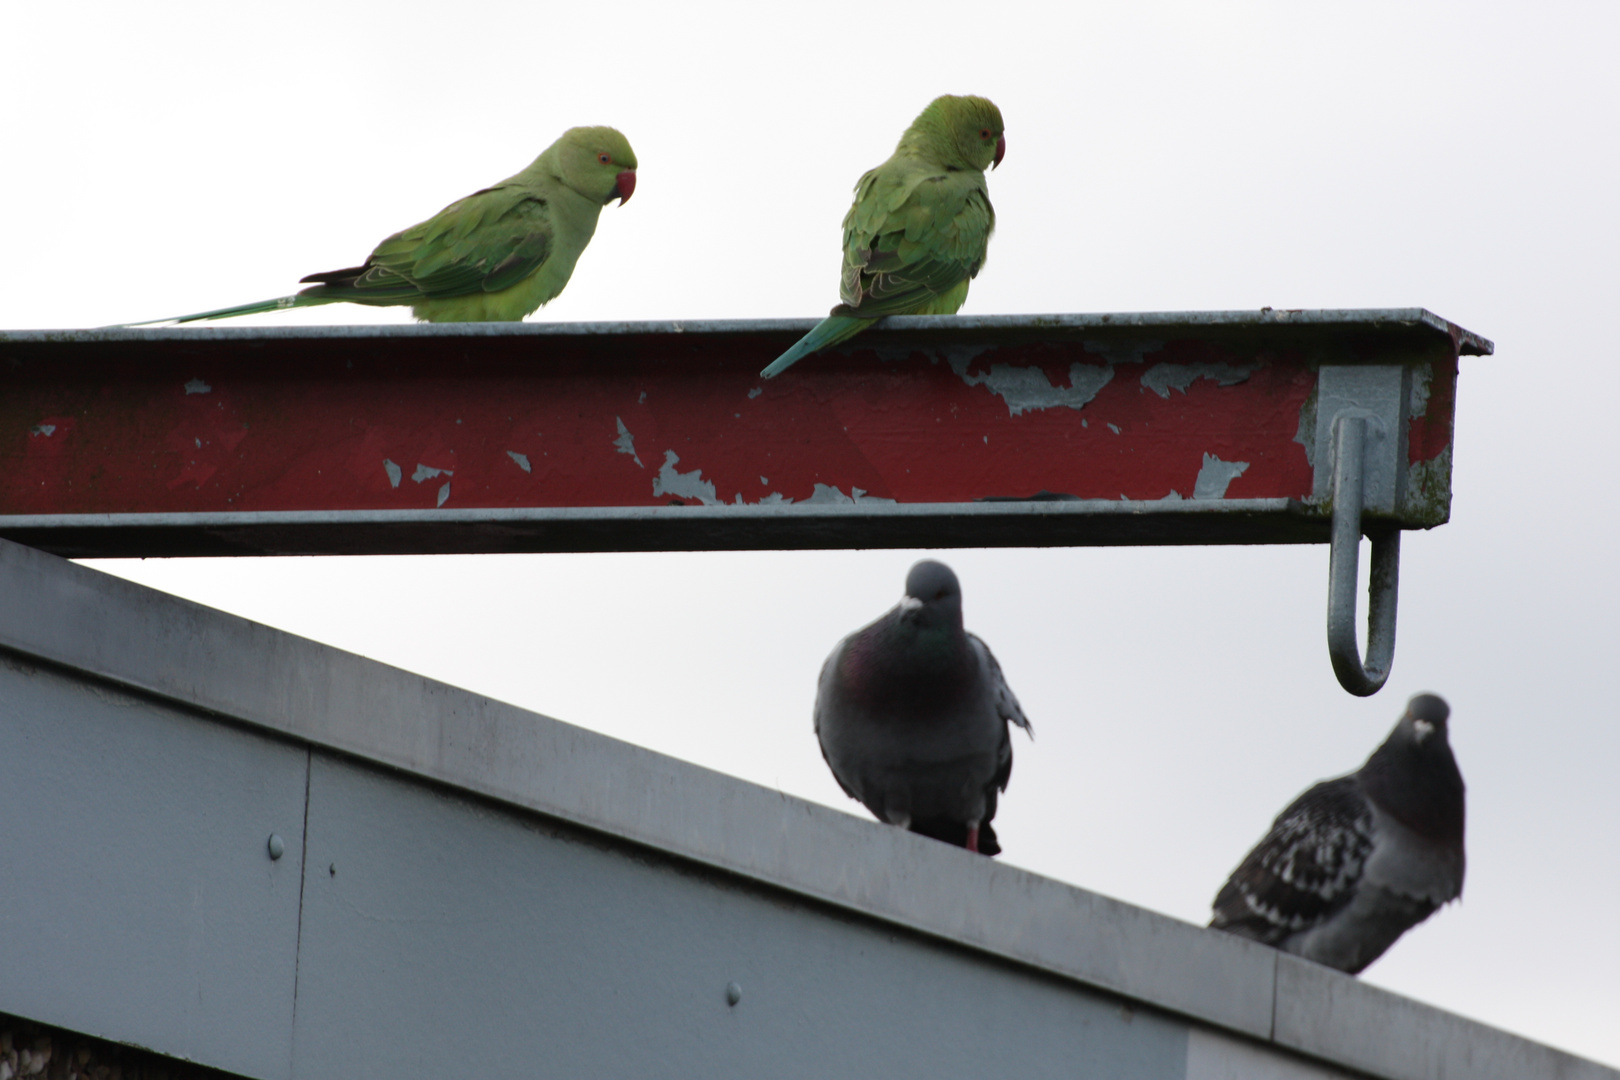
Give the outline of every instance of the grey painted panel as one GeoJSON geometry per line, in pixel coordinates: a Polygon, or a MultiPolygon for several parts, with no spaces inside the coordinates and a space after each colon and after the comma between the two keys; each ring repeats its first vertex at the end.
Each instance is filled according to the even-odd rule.
{"type": "Polygon", "coordinates": [[[318,754],[311,769],[309,858],[299,975],[295,1069],[297,1076],[480,1076],[922,1077],[996,1075],[1182,1080],[1186,1066],[1186,1023],[951,946],[614,844],[318,754]],[[743,990],[738,1005],[727,1005],[725,986],[734,980],[743,990]]]}
{"type": "MultiPolygon", "coordinates": [[[[142,697],[140,712],[207,734],[199,746],[275,746],[196,709],[317,747],[344,752],[442,786],[434,789],[447,823],[473,811],[455,789],[537,812],[576,849],[617,852],[617,864],[656,867],[660,884],[652,910],[696,884],[725,897],[756,897],[765,885],[772,904],[840,927],[854,919],[875,937],[860,955],[874,954],[886,937],[929,955],[974,956],[976,966],[1032,988],[1049,985],[1087,995],[1075,982],[1279,1045],[1342,1067],[1405,1080],[1463,1075],[1620,1078],[1620,1074],[1285,957],[1272,949],[1197,927],[780,794],[212,610],[0,540],[0,647],[89,675],[74,701],[128,701],[104,687],[118,683],[183,705],[172,714],[142,697]]],[[[191,747],[190,735],[143,736],[129,746],[88,738],[80,753],[52,764],[52,782],[28,774],[12,745],[0,745],[0,868],[42,866],[51,888],[83,871],[83,851],[113,868],[121,887],[143,896],[107,901],[46,890],[22,902],[31,919],[48,925],[149,914],[172,940],[181,925],[197,931],[185,944],[213,946],[268,901],[233,888],[246,858],[234,845],[238,818],[261,821],[271,799],[253,799],[253,787],[267,774],[238,768],[239,784],[209,781],[216,763],[205,758],[188,765],[182,780],[171,776],[168,745],[191,747]],[[186,825],[202,806],[219,819],[199,826],[215,846],[202,875],[202,860],[180,865],[197,887],[178,900],[173,880],[149,867],[130,824],[101,811],[114,791],[125,803],[164,809],[186,825]],[[34,833],[14,833],[19,806],[35,814],[58,786],[77,802],[50,827],[70,839],[54,848],[34,833]]],[[[246,1032],[239,1018],[199,1034],[185,1025],[211,1008],[218,1015],[217,998],[157,1016],[146,1035],[38,1018],[154,1045],[149,1031],[167,1040],[159,1049],[192,1041],[201,1060],[267,1076],[285,1075],[285,1053],[276,1069],[229,1065],[214,1052],[235,1046],[243,1054],[289,1038],[282,1014],[267,1008],[246,1032]]],[[[392,903],[410,903],[433,914],[456,898],[456,867],[423,862],[416,876],[397,875],[383,903],[350,911],[355,933],[387,929],[392,903]]],[[[778,970],[850,970],[785,951],[800,938],[841,931],[795,929],[776,944],[766,922],[731,914],[740,900],[714,901],[722,921],[749,927],[762,956],[789,958],[778,968],[749,967],[748,956],[712,945],[733,977],[751,986],[778,970]]],[[[22,994],[21,986],[92,986],[105,969],[127,1000],[132,982],[128,967],[67,944],[65,956],[78,966],[58,980],[36,956],[29,981],[0,968],[0,992],[22,994]]],[[[257,948],[248,927],[244,946],[198,957],[233,980],[285,985],[278,952],[257,948]]],[[[405,1005],[417,970],[404,960],[379,969],[374,958],[369,980],[348,979],[349,994],[399,997],[405,1005]]],[[[432,1053],[439,1029],[403,1033],[401,1045],[373,1047],[383,1060],[405,1052],[432,1053]]],[[[315,858],[316,868],[339,862],[338,878],[316,872],[307,884],[306,915],[341,880],[345,861],[315,858]]],[[[524,867],[535,854],[491,832],[485,850],[524,867]]],[[[459,933],[466,937],[481,925],[524,928],[513,921],[516,907],[491,909],[459,933]]],[[[184,980],[190,968],[166,952],[153,976],[184,980]]],[[[263,941],[285,940],[285,918],[264,919],[263,941]]],[[[477,811],[538,835],[538,820],[477,811]]],[[[154,1013],[145,1003],[120,1000],[123,1018],[154,1013]]],[[[376,841],[376,850],[411,849],[408,836],[376,841]]],[[[17,941],[19,924],[0,921],[0,940],[17,941]]],[[[255,823],[250,850],[261,859],[264,826],[255,823]]],[[[494,986],[522,987],[511,966],[494,986]]],[[[580,982],[560,967],[548,969],[555,983],[580,982]]],[[[430,837],[450,830],[432,824],[407,831],[430,837]]],[[[657,924],[677,938],[692,922],[657,924]]],[[[612,1006],[602,988],[588,988],[600,1008],[612,1006]]],[[[158,870],[184,861],[164,850],[158,870]]],[[[260,884],[285,904],[273,877],[260,884]]],[[[122,936],[89,936],[132,949],[122,936]]],[[[612,900],[611,874],[596,891],[612,900]]],[[[550,853],[556,844],[531,842],[529,848],[550,853]]],[[[484,1008],[507,1007],[485,993],[484,1008]]],[[[301,998],[300,1022],[314,1022],[301,998]]],[[[724,973],[704,968],[705,985],[724,973]]],[[[424,917],[415,925],[446,933],[424,917]]]]}
{"type": "Polygon", "coordinates": [[[1279,956],[1275,1042],[1379,1076],[1402,1080],[1408,1077],[1432,1077],[1441,1080],[1614,1080],[1617,1073],[1609,1068],[1449,1013],[1428,1009],[1333,970],[1285,954],[1279,956]]]}
{"type": "Polygon", "coordinates": [[[730,777],[111,577],[1,540],[0,588],[19,602],[0,609],[0,646],[15,648],[355,755],[958,941],[1263,1039],[1271,1031],[1273,951],[1230,935],[1216,933],[730,777]]]}
{"type": "Polygon", "coordinates": [[[308,753],[302,748],[177,711],[161,703],[0,655],[0,1011],[271,1080],[288,1076],[300,883],[301,841],[308,753]],[[275,862],[266,845],[272,831],[283,838],[286,852],[275,862]]]}
{"type": "Polygon", "coordinates": [[[1268,1046],[1232,1038],[1201,1028],[1194,1028],[1189,1035],[1186,1080],[1353,1080],[1348,1073],[1278,1052],[1268,1046]]]}

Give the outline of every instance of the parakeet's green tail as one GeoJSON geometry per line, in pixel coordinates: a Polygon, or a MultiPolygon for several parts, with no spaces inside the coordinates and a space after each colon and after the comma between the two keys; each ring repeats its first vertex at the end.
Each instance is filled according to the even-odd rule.
{"type": "Polygon", "coordinates": [[[837,314],[831,314],[761,372],[763,378],[773,378],[801,359],[849,339],[878,320],[837,314]]]}
{"type": "Polygon", "coordinates": [[[132,326],[145,326],[171,322],[177,324],[195,321],[219,319],[335,302],[335,298],[295,294],[295,295],[182,316],[151,320],[123,325],[132,326]]]}

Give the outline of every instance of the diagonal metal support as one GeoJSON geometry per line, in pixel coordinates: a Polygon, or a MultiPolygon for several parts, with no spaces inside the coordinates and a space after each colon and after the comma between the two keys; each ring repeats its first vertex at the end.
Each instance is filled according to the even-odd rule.
{"type": "Polygon", "coordinates": [[[1356,594],[1359,563],[1359,542],[1364,530],[1362,518],[1369,427],[1377,425],[1376,418],[1346,415],[1334,420],[1333,506],[1329,572],[1328,641],[1331,662],[1342,687],[1356,696],[1370,696],[1383,687],[1392,668],[1397,616],[1400,528],[1390,523],[1365,529],[1372,542],[1368,592],[1368,660],[1363,664],[1357,639],[1356,594]]]}

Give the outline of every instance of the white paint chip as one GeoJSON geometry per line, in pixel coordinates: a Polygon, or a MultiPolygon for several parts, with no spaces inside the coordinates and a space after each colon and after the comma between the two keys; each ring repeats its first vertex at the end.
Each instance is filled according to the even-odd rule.
{"type": "Polygon", "coordinates": [[[206,394],[212,391],[212,387],[200,378],[195,378],[184,384],[184,390],[186,395],[199,394],[206,394]]]}
{"type": "Polygon", "coordinates": [[[453,470],[447,469],[437,469],[418,462],[412,477],[413,482],[421,483],[425,480],[437,477],[441,475],[453,476],[453,470]]]}
{"type": "Polygon", "coordinates": [[[1246,462],[1226,462],[1211,454],[1204,452],[1200,470],[1196,480],[1193,495],[1193,499],[1223,499],[1230,482],[1244,473],[1251,463],[1246,462]]]}
{"type": "Polygon", "coordinates": [[[383,461],[383,466],[392,488],[398,488],[401,482],[403,473],[401,467],[397,464],[386,458],[383,461]]]}
{"type": "Polygon", "coordinates": [[[438,492],[436,506],[441,507],[446,503],[450,496],[451,490],[451,481],[446,481],[441,487],[438,492]]]}
{"type": "Polygon", "coordinates": [[[706,505],[719,505],[714,482],[702,480],[702,469],[681,473],[674,468],[681,460],[673,450],[666,450],[664,462],[653,482],[652,488],[654,496],[667,496],[697,500],[706,505]]]}
{"type": "Polygon", "coordinates": [[[747,396],[750,400],[755,399],[763,393],[763,387],[757,387],[751,390],[750,390],[747,396]]]}
{"type": "Polygon", "coordinates": [[[509,450],[506,453],[518,466],[524,473],[531,473],[532,469],[530,461],[527,455],[514,451],[509,450]]]}
{"type": "Polygon", "coordinates": [[[1254,370],[1261,366],[1259,363],[1231,364],[1224,362],[1202,362],[1190,364],[1160,363],[1152,366],[1141,376],[1141,384],[1162,398],[1168,399],[1172,388],[1185,394],[1193,382],[1200,378],[1210,379],[1222,387],[1236,385],[1246,381],[1254,370]]]}
{"type": "Polygon", "coordinates": [[[34,436],[42,435],[49,438],[57,429],[56,425],[42,423],[31,428],[30,434],[34,436]]]}
{"type": "Polygon", "coordinates": [[[1233,387],[1241,382],[1246,382],[1260,364],[1230,364],[1221,361],[1219,363],[1179,364],[1156,364],[1142,373],[1142,385],[1164,399],[1170,397],[1171,390],[1180,390],[1184,393],[1199,379],[1209,379],[1220,387],[1233,387]]]}
{"type": "Polygon", "coordinates": [[[613,442],[618,453],[629,455],[639,467],[646,468],[637,453],[634,443],[634,437],[623,422],[622,418],[616,417],[618,435],[613,442]]]}
{"type": "Polygon", "coordinates": [[[969,386],[986,386],[1006,402],[1010,415],[1015,417],[1027,411],[1042,410],[1059,406],[1079,410],[1090,402],[1114,377],[1113,365],[1076,362],[1069,365],[1069,387],[1055,387],[1041,367],[995,364],[987,374],[968,374],[972,356],[952,356],[947,358],[956,374],[969,386]]]}
{"type": "Polygon", "coordinates": [[[846,495],[836,486],[816,483],[811,497],[806,501],[810,504],[831,504],[874,503],[895,504],[897,500],[886,498],[868,496],[865,490],[852,486],[850,495],[846,495]]]}

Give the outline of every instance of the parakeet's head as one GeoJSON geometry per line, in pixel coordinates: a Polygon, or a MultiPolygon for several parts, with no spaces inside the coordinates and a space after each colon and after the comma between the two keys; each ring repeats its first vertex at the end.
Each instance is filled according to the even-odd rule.
{"type": "Polygon", "coordinates": [[[605,204],[617,197],[622,204],[630,198],[635,188],[637,163],[635,155],[626,138],[614,128],[604,126],[571,128],[558,141],[559,164],[563,181],[580,194],[605,204]]]}
{"type": "Polygon", "coordinates": [[[983,169],[999,165],[1005,153],[1004,123],[997,105],[987,99],[975,96],[944,95],[931,102],[916,119],[902,140],[903,147],[909,139],[919,139],[926,153],[947,167],[983,169]]]}

